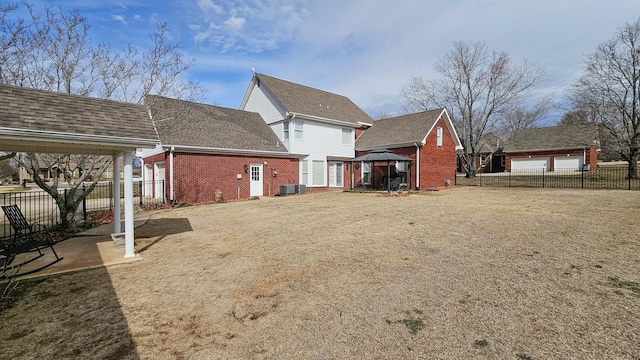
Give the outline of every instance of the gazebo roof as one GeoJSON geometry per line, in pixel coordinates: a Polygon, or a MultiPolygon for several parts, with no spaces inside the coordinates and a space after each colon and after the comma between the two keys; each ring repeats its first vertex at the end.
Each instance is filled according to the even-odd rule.
{"type": "Polygon", "coordinates": [[[394,153],[389,150],[385,149],[378,150],[374,150],[364,155],[355,158],[350,161],[363,162],[389,161],[411,161],[411,159],[394,153]]]}

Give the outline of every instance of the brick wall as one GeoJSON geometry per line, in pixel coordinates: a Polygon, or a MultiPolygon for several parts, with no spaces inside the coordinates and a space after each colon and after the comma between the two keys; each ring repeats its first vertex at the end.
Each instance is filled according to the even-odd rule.
{"type": "MultiPolygon", "coordinates": [[[[258,164],[263,164],[263,196],[273,196],[280,192],[280,185],[291,184],[298,184],[298,176],[299,162],[297,158],[248,157],[242,156],[188,153],[176,153],[174,155],[174,199],[179,203],[197,204],[212,203],[216,201],[215,194],[217,189],[222,192],[222,198],[226,200],[246,199],[250,198],[250,173],[244,171],[245,165],[258,164]],[[241,174],[241,179],[237,179],[237,174],[241,174]]],[[[169,152],[160,156],[156,156],[144,159],[145,164],[157,161],[165,161],[165,171],[167,199],[170,199],[169,193],[170,189],[170,169],[169,152]]]]}
{"type": "Polygon", "coordinates": [[[428,136],[425,143],[420,150],[420,189],[441,189],[446,188],[445,181],[450,180],[452,185],[455,181],[456,157],[455,142],[446,124],[444,118],[440,118],[431,132],[428,136]],[[437,147],[437,126],[443,127],[443,146],[437,147]]]}

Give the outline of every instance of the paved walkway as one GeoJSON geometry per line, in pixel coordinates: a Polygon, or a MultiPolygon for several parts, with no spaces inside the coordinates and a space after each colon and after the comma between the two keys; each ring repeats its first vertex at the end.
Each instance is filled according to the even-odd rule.
{"type": "MultiPolygon", "coordinates": [[[[142,260],[142,257],[136,253],[135,257],[127,258],[124,257],[125,250],[124,247],[117,247],[111,237],[114,226],[113,224],[106,224],[85,231],[72,238],[57,243],[54,247],[59,256],[63,257],[62,260],[46,268],[35,273],[19,277],[21,279],[31,278],[87,269],[92,268],[128,263],[142,260]]],[[[47,249],[44,256],[24,266],[21,272],[28,271],[28,269],[36,268],[52,261],[56,258],[49,248],[47,249]]],[[[134,226],[137,227],[142,225],[147,222],[149,215],[142,213],[137,215],[134,221],[134,226]]],[[[33,256],[33,254],[24,254],[27,256],[33,256]]],[[[14,261],[19,262],[20,258],[14,261]]]]}

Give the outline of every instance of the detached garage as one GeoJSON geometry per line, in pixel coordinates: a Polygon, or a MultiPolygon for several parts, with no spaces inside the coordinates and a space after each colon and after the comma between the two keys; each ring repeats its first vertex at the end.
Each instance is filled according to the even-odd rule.
{"type": "Polygon", "coordinates": [[[597,168],[597,159],[599,150],[599,133],[597,125],[563,125],[557,126],[527,129],[516,131],[505,144],[504,148],[506,171],[541,170],[549,171],[572,170],[582,170],[584,164],[588,164],[592,171],[597,168]]]}
{"type": "Polygon", "coordinates": [[[550,167],[549,168],[550,160],[547,156],[547,158],[523,158],[511,159],[511,171],[534,170],[542,170],[549,171],[550,167]]]}

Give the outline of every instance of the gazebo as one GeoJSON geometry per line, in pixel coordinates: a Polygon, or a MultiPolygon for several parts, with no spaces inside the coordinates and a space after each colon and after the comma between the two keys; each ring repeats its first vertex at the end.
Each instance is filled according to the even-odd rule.
{"type": "MultiPolygon", "coordinates": [[[[152,148],[159,142],[146,107],[141,105],[5,85],[0,85],[0,151],[11,152],[51,153],[113,156],[113,172],[116,177],[120,172],[119,157],[124,156],[124,213],[125,257],[134,257],[133,154],[137,148],[152,148]]],[[[119,181],[114,181],[114,233],[121,233],[121,216],[120,185],[119,181]]]]}
{"type": "MultiPolygon", "coordinates": [[[[356,162],[369,162],[373,163],[378,162],[387,162],[387,177],[391,176],[390,175],[390,163],[398,161],[411,162],[411,159],[394,153],[387,149],[381,149],[377,150],[374,150],[364,155],[355,158],[351,160],[351,163],[356,162]]],[[[387,191],[390,192],[391,190],[391,182],[388,177],[387,184],[387,191]]],[[[408,166],[409,172],[412,167],[408,166]]],[[[410,173],[407,179],[411,178],[410,173]]]]}

